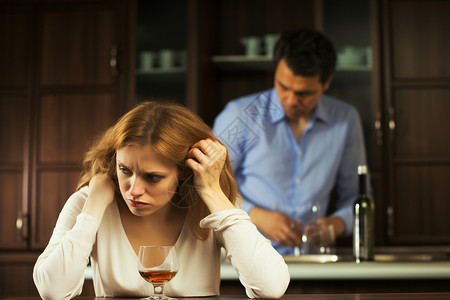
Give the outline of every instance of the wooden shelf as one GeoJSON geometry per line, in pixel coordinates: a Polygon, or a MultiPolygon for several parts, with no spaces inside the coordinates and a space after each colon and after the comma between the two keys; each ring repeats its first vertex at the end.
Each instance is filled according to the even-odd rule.
{"type": "Polygon", "coordinates": [[[163,68],[165,69],[157,68],[149,70],[138,70],[136,71],[136,75],[140,76],[144,75],[146,76],[150,76],[158,74],[158,75],[163,74],[183,74],[186,72],[186,68],[184,67],[175,67],[171,68],[163,68]]]}
{"type": "MultiPolygon", "coordinates": [[[[218,69],[226,71],[274,71],[274,66],[272,57],[264,56],[263,55],[259,56],[232,55],[231,55],[220,55],[212,57],[212,62],[218,69]]],[[[371,65],[337,65],[336,71],[371,71],[371,65]]]]}
{"type": "Polygon", "coordinates": [[[165,83],[163,82],[169,83],[184,82],[186,77],[186,68],[182,67],[173,67],[175,68],[159,69],[155,69],[143,71],[138,69],[136,72],[136,80],[138,84],[143,83],[147,84],[151,82],[152,83],[165,83]]]}

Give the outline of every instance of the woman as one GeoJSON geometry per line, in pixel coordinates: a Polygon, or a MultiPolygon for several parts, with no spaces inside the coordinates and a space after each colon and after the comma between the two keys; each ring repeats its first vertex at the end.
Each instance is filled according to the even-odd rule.
{"type": "Polygon", "coordinates": [[[210,129],[199,117],[184,107],[174,104],[155,102],[144,102],[126,114],[102,136],[86,155],[83,166],[83,172],[77,190],[68,200],[61,212],[49,244],[36,262],[33,277],[42,299],[71,299],[81,293],[84,277],[84,270],[90,258],[92,268],[95,293],[97,297],[146,296],[154,294],[152,286],[141,278],[137,270],[137,255],[140,245],[176,245],[181,268],[176,277],[165,286],[165,294],[172,297],[207,296],[219,294],[220,274],[220,248],[224,247],[228,257],[236,269],[249,297],[276,298],[283,296],[289,282],[289,273],[283,259],[257,230],[245,212],[234,207],[239,197],[226,148],[215,138],[210,129]]]}

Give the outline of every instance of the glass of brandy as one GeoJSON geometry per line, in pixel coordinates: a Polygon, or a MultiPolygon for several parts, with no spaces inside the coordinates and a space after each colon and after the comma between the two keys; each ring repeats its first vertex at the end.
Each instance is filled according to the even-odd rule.
{"type": "Polygon", "coordinates": [[[164,288],[165,284],[175,277],[179,269],[179,264],[175,246],[140,246],[138,258],[138,270],[140,274],[147,282],[152,283],[154,290],[154,295],[147,299],[172,299],[164,296],[164,288]]]}

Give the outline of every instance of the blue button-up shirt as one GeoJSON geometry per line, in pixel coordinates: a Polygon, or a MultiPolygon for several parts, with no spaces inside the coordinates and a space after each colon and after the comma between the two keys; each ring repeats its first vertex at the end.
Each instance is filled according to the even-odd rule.
{"type": "MultiPolygon", "coordinates": [[[[305,225],[326,214],[331,192],[335,186],[338,197],[336,208],[332,215],[341,217],[345,224],[345,233],[349,236],[352,232],[352,204],[358,193],[358,184],[357,165],[366,163],[365,147],[360,119],[357,111],[353,106],[325,95],[320,99],[306,128],[302,135],[300,143],[297,142],[289,126],[275,89],[247,96],[230,102],[215,120],[214,131],[219,140],[227,146],[234,170],[234,175],[244,200],[243,207],[248,213],[254,206],[281,212],[305,225]],[[312,212],[312,205],[321,208],[316,212],[312,212]]],[[[293,248],[279,245],[272,241],[275,248],[282,254],[292,254],[293,248]]]]}

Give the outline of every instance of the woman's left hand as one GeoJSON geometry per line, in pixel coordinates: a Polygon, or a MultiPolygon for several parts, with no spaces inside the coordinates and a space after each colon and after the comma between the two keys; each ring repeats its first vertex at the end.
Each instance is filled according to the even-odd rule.
{"type": "Polygon", "coordinates": [[[194,184],[200,196],[208,207],[211,212],[227,209],[234,208],[233,204],[229,200],[223,193],[220,184],[220,176],[224,167],[227,155],[227,149],[220,142],[209,139],[204,139],[194,144],[188,153],[186,163],[193,171],[194,175],[194,184]]]}

